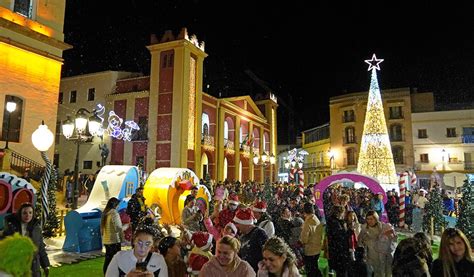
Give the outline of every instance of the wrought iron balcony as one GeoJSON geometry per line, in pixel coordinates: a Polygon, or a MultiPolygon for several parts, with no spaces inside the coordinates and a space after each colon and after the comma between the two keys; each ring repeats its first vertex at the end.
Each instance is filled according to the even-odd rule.
{"type": "Polygon", "coordinates": [[[250,146],[249,146],[245,144],[241,144],[241,148],[240,146],[241,151],[245,153],[250,154],[250,146]]]}
{"type": "Polygon", "coordinates": [[[202,140],[201,142],[203,147],[211,149],[214,149],[215,147],[214,137],[211,136],[206,134],[203,134],[202,136],[202,140]]]}
{"type": "Polygon", "coordinates": [[[462,143],[474,143],[474,135],[462,135],[462,143]]]}
{"type": "Polygon", "coordinates": [[[234,143],[233,141],[228,139],[224,139],[224,146],[225,150],[230,150],[234,151],[235,150],[234,143]]]}

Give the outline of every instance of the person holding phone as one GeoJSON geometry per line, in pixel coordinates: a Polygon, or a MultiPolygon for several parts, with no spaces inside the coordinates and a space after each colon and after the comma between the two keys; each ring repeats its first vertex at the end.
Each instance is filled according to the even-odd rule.
{"type": "Polygon", "coordinates": [[[164,258],[161,254],[151,251],[154,241],[155,230],[151,226],[143,225],[138,227],[134,234],[133,245],[133,249],[129,250],[123,250],[117,253],[112,259],[107,269],[105,277],[116,277],[121,276],[134,277],[138,276],[145,277],[168,277],[168,269],[164,258]]]}

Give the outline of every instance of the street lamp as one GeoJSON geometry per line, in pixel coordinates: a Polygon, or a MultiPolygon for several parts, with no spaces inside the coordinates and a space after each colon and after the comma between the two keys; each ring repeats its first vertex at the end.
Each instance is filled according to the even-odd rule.
{"type": "Polygon", "coordinates": [[[6,132],[6,140],[5,149],[8,149],[9,136],[10,122],[11,113],[15,111],[17,106],[16,102],[9,100],[6,104],[6,110],[8,111],[7,115],[8,115],[7,121],[6,132]]]}
{"type": "Polygon", "coordinates": [[[269,156],[268,156],[265,151],[264,154],[263,152],[260,158],[258,154],[256,154],[254,155],[253,160],[254,164],[257,165],[262,165],[264,166],[273,165],[276,163],[276,159],[274,155],[272,154],[269,156]]]}
{"type": "Polygon", "coordinates": [[[334,162],[335,154],[333,150],[329,149],[328,151],[328,155],[330,159],[330,169],[333,170],[334,168],[334,162]]]}
{"type": "Polygon", "coordinates": [[[53,134],[44,123],[43,120],[41,125],[39,125],[38,129],[33,132],[32,137],[32,142],[36,149],[40,152],[42,157],[46,164],[45,172],[42,179],[41,184],[41,193],[42,215],[41,222],[43,226],[47,220],[49,212],[48,199],[48,186],[50,178],[52,166],[51,162],[47,156],[46,153],[53,143],[54,139],[54,135],[53,134]]]}
{"type": "Polygon", "coordinates": [[[97,135],[101,126],[101,122],[97,115],[93,112],[92,116],[88,117],[88,114],[92,114],[88,110],[84,108],[80,108],[76,113],[74,121],[72,121],[69,117],[63,122],[62,127],[63,135],[67,138],[65,139],[73,141],[77,144],[76,151],[76,155],[74,171],[74,177],[73,200],[73,209],[77,209],[77,204],[79,193],[78,177],[79,165],[79,153],[80,145],[85,142],[93,136],[97,135]]]}

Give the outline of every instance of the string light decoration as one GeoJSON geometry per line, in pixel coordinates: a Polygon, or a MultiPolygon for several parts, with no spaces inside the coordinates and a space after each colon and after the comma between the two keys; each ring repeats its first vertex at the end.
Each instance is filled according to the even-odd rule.
{"type": "Polygon", "coordinates": [[[371,80],[363,132],[357,169],[361,174],[367,175],[376,178],[385,189],[397,188],[398,183],[395,166],[386,124],[384,113],[382,100],[377,78],[376,70],[380,70],[379,65],[384,59],[377,59],[374,53],[371,60],[365,60],[369,65],[369,71],[371,71],[371,80]]]}

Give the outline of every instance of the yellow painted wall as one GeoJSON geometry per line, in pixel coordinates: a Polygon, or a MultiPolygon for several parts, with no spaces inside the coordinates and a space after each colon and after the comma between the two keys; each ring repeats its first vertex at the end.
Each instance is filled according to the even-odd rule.
{"type": "MultiPolygon", "coordinates": [[[[61,66],[61,62],[0,42],[0,70],[1,74],[0,83],[0,105],[2,108],[5,104],[5,95],[14,95],[23,99],[23,115],[20,139],[20,143],[9,142],[9,148],[38,161],[42,161],[40,154],[34,147],[31,142],[31,134],[36,130],[43,119],[50,129],[54,134],[56,125],[56,118],[58,103],[58,96],[61,66]]],[[[51,159],[53,158],[54,146],[47,152],[51,159]]],[[[0,115],[3,121],[3,111],[0,115]]]]}

